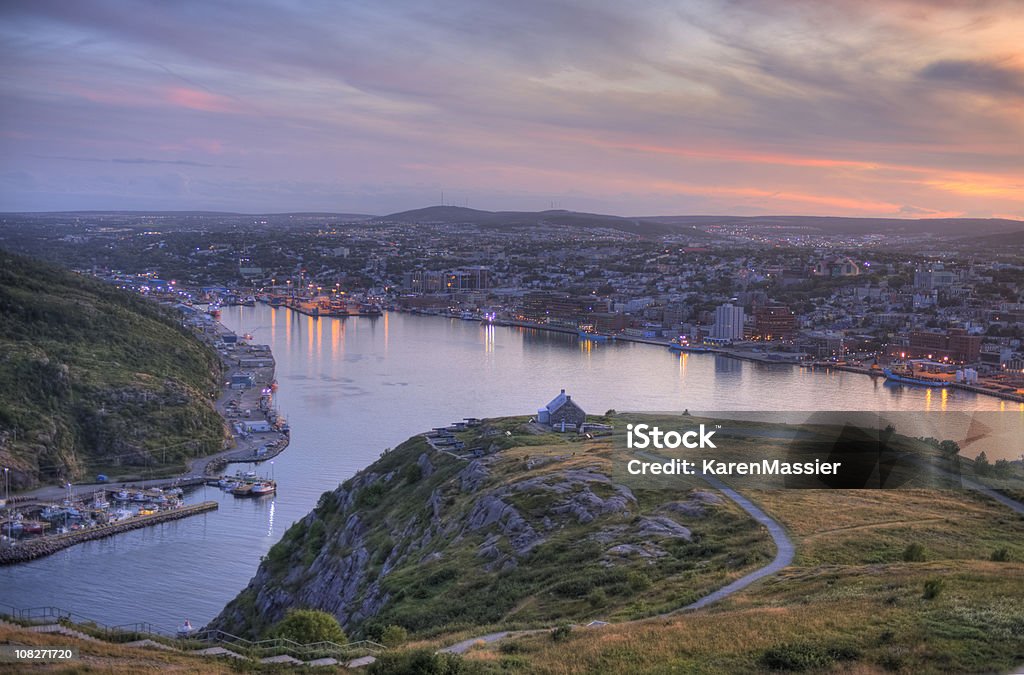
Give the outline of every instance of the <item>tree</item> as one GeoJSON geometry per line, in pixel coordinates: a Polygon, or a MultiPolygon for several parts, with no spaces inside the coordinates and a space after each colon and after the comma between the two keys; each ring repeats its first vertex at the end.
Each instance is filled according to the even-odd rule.
{"type": "Polygon", "coordinates": [[[397,625],[389,625],[380,630],[379,640],[385,647],[396,647],[406,642],[408,638],[408,634],[405,628],[397,625]]]}
{"type": "Polygon", "coordinates": [[[272,631],[272,636],[291,640],[301,644],[308,644],[320,642],[333,642],[339,644],[345,644],[348,640],[336,617],[324,611],[309,609],[292,609],[287,613],[286,617],[276,624],[272,631]]]}
{"type": "Polygon", "coordinates": [[[988,460],[985,452],[983,451],[975,458],[974,468],[976,475],[981,476],[987,475],[991,473],[992,467],[988,460]]]}

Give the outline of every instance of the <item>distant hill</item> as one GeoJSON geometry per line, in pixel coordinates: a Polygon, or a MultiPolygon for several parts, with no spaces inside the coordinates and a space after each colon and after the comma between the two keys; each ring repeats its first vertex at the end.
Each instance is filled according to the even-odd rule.
{"type": "Polygon", "coordinates": [[[712,225],[735,225],[802,228],[825,234],[872,234],[929,235],[947,237],[957,237],[969,232],[973,236],[1024,231],[1024,221],[1004,219],[919,219],[798,216],[736,216],[694,215],[626,217],[559,210],[532,212],[502,211],[495,212],[454,206],[433,206],[384,216],[380,220],[392,222],[465,224],[489,227],[538,226],[552,224],[585,228],[608,228],[648,236],[686,233],[696,237],[706,237],[705,228],[712,225]]]}
{"type": "Polygon", "coordinates": [[[656,236],[678,232],[679,228],[672,225],[642,219],[559,210],[532,212],[504,211],[493,212],[454,206],[434,206],[382,216],[380,220],[390,222],[464,224],[498,228],[515,227],[534,227],[546,225],[554,225],[584,228],[606,228],[646,236],[656,236]]]}
{"type": "Polygon", "coordinates": [[[32,217],[63,216],[104,216],[113,217],[126,216],[143,217],[147,216],[162,217],[219,217],[301,217],[332,218],[358,220],[367,220],[377,217],[369,214],[330,212],[292,212],[270,213],[252,213],[217,211],[166,211],[150,210],[144,211],[122,210],[89,210],[84,211],[24,212],[0,212],[0,218],[9,216],[32,217]]]}
{"type": "Polygon", "coordinates": [[[180,466],[184,458],[221,450],[225,425],[211,404],[211,393],[219,391],[221,367],[217,354],[182,327],[179,317],[156,304],[102,282],[0,250],[0,465],[12,468],[12,488],[61,479],[75,481],[101,473],[143,473],[154,465],[180,466]]]}
{"type": "Polygon", "coordinates": [[[1015,248],[1021,249],[1024,253],[1024,228],[1017,231],[983,236],[975,236],[965,237],[961,240],[981,247],[993,247],[1010,249],[1015,248]]]}
{"type": "Polygon", "coordinates": [[[644,217],[640,220],[674,226],[741,225],[775,227],[795,227],[810,228],[825,234],[929,234],[939,236],[962,236],[969,232],[973,236],[1019,231],[1024,231],[1024,221],[1005,219],[956,218],[934,219],[866,218],[801,216],[718,216],[697,215],[693,216],[664,216],[644,217]]]}

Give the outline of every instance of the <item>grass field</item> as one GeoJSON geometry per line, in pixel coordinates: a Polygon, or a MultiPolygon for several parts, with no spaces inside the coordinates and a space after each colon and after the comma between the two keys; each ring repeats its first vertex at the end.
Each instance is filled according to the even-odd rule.
{"type": "Polygon", "coordinates": [[[882,672],[1003,672],[1024,663],[1024,520],[974,493],[930,490],[896,491],[809,491],[788,490],[748,494],[785,525],[797,545],[797,563],[775,577],[763,581],[713,607],[666,620],[574,630],[566,640],[555,642],[546,633],[472,651],[469,657],[497,668],[549,673],[688,672],[722,673],[785,670],[863,673],[882,672]],[[903,554],[912,542],[922,546],[924,562],[903,562],[903,554]],[[1006,547],[1010,562],[990,562],[992,551],[1006,547]],[[936,594],[929,598],[926,583],[936,594]]]}

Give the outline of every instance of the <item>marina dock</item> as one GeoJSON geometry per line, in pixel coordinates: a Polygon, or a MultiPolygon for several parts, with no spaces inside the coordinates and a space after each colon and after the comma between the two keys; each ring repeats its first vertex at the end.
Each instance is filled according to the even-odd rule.
{"type": "Polygon", "coordinates": [[[82,542],[104,538],[132,530],[183,518],[218,509],[217,501],[205,501],[200,503],[154,513],[150,515],[141,515],[109,524],[62,534],[50,535],[19,541],[13,545],[0,547],[0,565],[16,564],[49,555],[63,549],[82,542]]]}

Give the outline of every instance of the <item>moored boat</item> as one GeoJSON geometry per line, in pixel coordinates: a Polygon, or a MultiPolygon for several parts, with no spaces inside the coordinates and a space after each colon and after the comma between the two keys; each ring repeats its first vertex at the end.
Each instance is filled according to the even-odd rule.
{"type": "Polygon", "coordinates": [[[276,491],[276,483],[269,481],[258,483],[253,485],[250,492],[251,496],[259,496],[269,494],[274,494],[276,491]]]}
{"type": "Polygon", "coordinates": [[[674,343],[669,345],[669,349],[672,351],[699,353],[711,352],[710,347],[703,345],[680,344],[674,343]]]}
{"type": "Polygon", "coordinates": [[[241,484],[230,490],[234,496],[250,496],[253,488],[253,484],[247,484],[241,484]]]}
{"type": "Polygon", "coordinates": [[[614,338],[611,336],[582,330],[578,330],[576,335],[581,339],[597,342],[604,342],[614,338]]]}
{"type": "Polygon", "coordinates": [[[949,385],[950,381],[921,374],[917,374],[910,370],[894,371],[887,368],[882,370],[887,381],[918,386],[935,387],[945,387],[949,385]]]}

